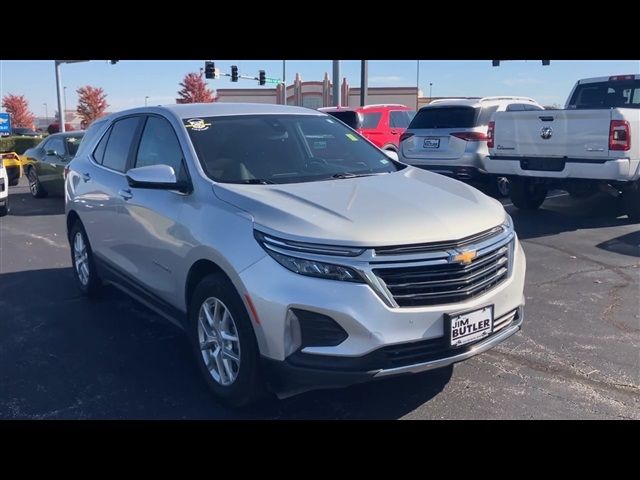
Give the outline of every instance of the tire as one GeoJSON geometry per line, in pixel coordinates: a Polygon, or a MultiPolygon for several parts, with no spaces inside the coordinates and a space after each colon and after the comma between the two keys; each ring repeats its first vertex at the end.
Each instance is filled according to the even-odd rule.
{"type": "Polygon", "coordinates": [[[0,217],[2,217],[6,216],[9,212],[8,197],[5,200],[5,204],[2,206],[0,206],[0,217]]]}
{"type": "Polygon", "coordinates": [[[223,274],[212,274],[205,277],[197,286],[191,298],[187,328],[187,333],[194,357],[208,386],[215,396],[228,406],[240,407],[256,401],[264,395],[265,384],[260,372],[259,351],[250,318],[240,297],[231,282],[223,274]],[[214,319],[213,324],[217,326],[213,329],[204,311],[206,304],[209,309],[209,318],[214,319]],[[220,353],[216,360],[214,352],[229,351],[230,357],[220,353]],[[208,337],[211,347],[206,349],[200,347],[206,342],[208,337]],[[221,322],[225,309],[229,315],[226,322],[221,322]],[[218,304],[218,315],[214,315],[218,304]],[[222,348],[218,346],[218,341],[222,342],[222,348]],[[220,340],[225,333],[227,338],[220,340]],[[234,337],[237,341],[229,340],[234,337]]]}
{"type": "Polygon", "coordinates": [[[29,188],[31,193],[34,198],[42,198],[47,196],[48,194],[42,185],[39,180],[36,172],[34,168],[29,168],[27,173],[27,177],[29,182],[29,188]]]}
{"type": "Polygon", "coordinates": [[[509,197],[511,189],[510,188],[510,180],[506,177],[498,177],[495,179],[496,185],[496,191],[499,196],[503,198],[509,197]]]}
{"type": "Polygon", "coordinates": [[[73,225],[70,231],[70,244],[71,258],[74,275],[79,289],[82,295],[89,297],[97,297],[101,289],[102,283],[98,275],[92,250],[86,233],[80,221],[76,221],[73,225]]]}
{"type": "Polygon", "coordinates": [[[624,208],[630,220],[637,223],[640,222],[640,180],[637,180],[623,190],[623,198],[624,208]]]}
{"type": "Polygon", "coordinates": [[[398,153],[398,149],[393,145],[390,144],[383,146],[382,150],[388,151],[392,151],[396,153],[398,153]]]}
{"type": "Polygon", "coordinates": [[[517,208],[525,210],[534,210],[539,208],[545,200],[548,191],[547,187],[541,184],[536,184],[529,179],[517,178],[512,178],[510,184],[510,197],[512,202],[517,208]]]}

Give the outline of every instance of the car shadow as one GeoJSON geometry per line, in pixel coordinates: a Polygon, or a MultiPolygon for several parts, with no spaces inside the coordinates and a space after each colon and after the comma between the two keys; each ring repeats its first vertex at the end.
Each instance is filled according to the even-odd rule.
{"type": "Polygon", "coordinates": [[[599,243],[596,247],[612,252],[635,257],[640,257],[640,231],[636,231],[599,243]]]}
{"type": "Polygon", "coordinates": [[[29,193],[14,193],[10,191],[9,202],[10,211],[8,215],[19,216],[33,216],[56,215],[64,214],[65,206],[64,197],[58,196],[51,196],[43,198],[35,198],[29,193]]]}
{"type": "Polygon", "coordinates": [[[430,372],[368,383],[344,389],[313,391],[283,400],[268,399],[258,404],[239,410],[229,409],[219,404],[208,390],[191,356],[191,352],[183,332],[140,304],[113,288],[105,288],[99,299],[91,300],[79,295],[71,267],[4,273],[0,274],[0,362],[3,366],[0,381],[0,418],[187,419],[393,419],[406,415],[438,394],[452,377],[452,367],[430,372]]]}
{"type": "Polygon", "coordinates": [[[585,229],[627,225],[631,223],[624,212],[622,202],[618,199],[605,194],[600,194],[584,199],[574,199],[564,196],[562,200],[548,199],[540,209],[531,211],[521,210],[514,207],[508,210],[514,221],[516,231],[520,239],[524,240],[552,235],[560,233],[585,229]]]}

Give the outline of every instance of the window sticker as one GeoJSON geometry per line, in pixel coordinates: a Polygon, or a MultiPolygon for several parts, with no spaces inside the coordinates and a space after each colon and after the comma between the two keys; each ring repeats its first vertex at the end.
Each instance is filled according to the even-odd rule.
{"type": "Polygon", "coordinates": [[[344,135],[352,141],[358,141],[358,139],[355,135],[351,133],[348,133],[344,135]]]}
{"type": "Polygon", "coordinates": [[[388,161],[390,160],[385,159],[381,159],[380,162],[381,164],[385,165],[391,162],[388,161]]]}
{"type": "Polygon", "coordinates": [[[195,131],[203,131],[208,130],[208,129],[211,125],[211,123],[206,123],[203,119],[199,119],[195,118],[197,119],[192,119],[186,120],[185,126],[186,128],[190,128],[195,131]]]}
{"type": "Polygon", "coordinates": [[[325,141],[317,141],[313,142],[313,148],[316,149],[326,149],[327,147],[327,142],[325,141]]]}

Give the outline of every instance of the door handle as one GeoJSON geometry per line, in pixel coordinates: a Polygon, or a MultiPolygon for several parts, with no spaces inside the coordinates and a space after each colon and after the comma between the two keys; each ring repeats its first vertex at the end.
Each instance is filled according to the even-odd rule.
{"type": "Polygon", "coordinates": [[[121,198],[125,200],[125,201],[130,199],[133,197],[132,193],[130,189],[121,189],[123,190],[119,190],[118,194],[121,198]]]}
{"type": "Polygon", "coordinates": [[[91,177],[89,173],[83,173],[82,175],[82,179],[85,183],[91,180],[91,177]]]}

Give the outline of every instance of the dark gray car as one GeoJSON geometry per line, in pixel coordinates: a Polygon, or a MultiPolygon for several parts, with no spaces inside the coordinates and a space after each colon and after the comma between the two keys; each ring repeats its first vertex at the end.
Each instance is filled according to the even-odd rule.
{"type": "Polygon", "coordinates": [[[64,195],[64,168],[75,155],[84,134],[84,130],[65,133],[53,134],[45,139],[37,146],[25,151],[24,156],[26,157],[25,174],[28,179],[30,190],[33,196],[37,198],[45,197],[49,194],[56,195],[64,195]]]}

